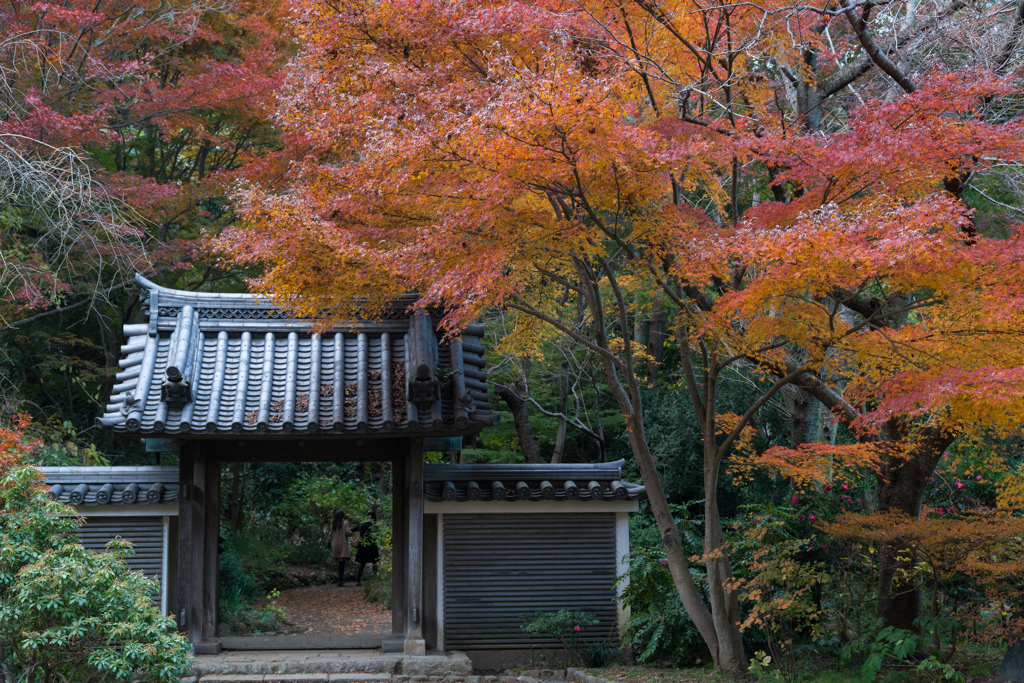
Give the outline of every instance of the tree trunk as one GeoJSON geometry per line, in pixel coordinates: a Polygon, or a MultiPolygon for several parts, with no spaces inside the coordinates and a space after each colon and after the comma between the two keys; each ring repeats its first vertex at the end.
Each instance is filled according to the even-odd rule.
{"type": "Polygon", "coordinates": [[[647,378],[653,385],[657,380],[663,356],[663,351],[666,335],[666,330],[664,304],[659,297],[653,301],[647,346],[648,357],[647,366],[647,378]]]}
{"type": "Polygon", "coordinates": [[[233,462],[228,465],[230,476],[230,485],[228,499],[228,511],[231,528],[236,532],[241,530],[243,522],[244,470],[245,472],[245,463],[233,462]]]}
{"type": "Polygon", "coordinates": [[[551,464],[556,464],[562,461],[567,428],[567,421],[564,416],[567,414],[568,400],[568,364],[563,362],[561,366],[560,373],[558,377],[558,404],[556,409],[563,417],[558,418],[558,424],[554,448],[551,459],[551,464]]]}
{"type": "Polygon", "coordinates": [[[790,447],[795,448],[804,444],[819,442],[821,438],[821,405],[819,401],[805,391],[795,386],[790,386],[784,393],[784,405],[790,416],[791,431],[790,440],[790,447]]]}
{"type": "MultiPolygon", "coordinates": [[[[709,351],[708,362],[712,369],[708,372],[704,398],[704,525],[705,531],[704,546],[705,564],[708,574],[708,589],[715,629],[719,639],[718,666],[728,671],[741,672],[746,670],[747,664],[741,633],[738,626],[741,621],[736,591],[730,587],[735,581],[728,555],[717,499],[717,492],[721,462],[718,446],[716,412],[718,375],[713,368],[718,362],[713,346],[709,351]]],[[[688,354],[688,348],[680,351],[688,354]]]]}
{"type": "Polygon", "coordinates": [[[539,446],[532,432],[527,407],[527,402],[519,396],[513,388],[505,384],[495,383],[494,387],[497,394],[507,405],[512,415],[520,446],[527,463],[536,464],[541,462],[539,446]]]}
{"type": "MultiPolygon", "coordinates": [[[[895,419],[883,425],[876,443],[892,445],[893,454],[885,456],[878,474],[878,511],[903,514],[912,519],[919,519],[925,488],[938,463],[957,436],[955,432],[935,427],[917,428],[895,419]]],[[[899,580],[902,569],[911,567],[913,560],[908,550],[897,545],[884,546],[880,551],[879,588],[877,612],[887,626],[911,630],[915,628],[913,624],[920,614],[921,593],[915,585],[902,584],[899,580]]],[[[816,397],[845,423],[850,425],[858,416],[857,411],[845,401],[839,391],[826,385],[820,378],[807,378],[802,384],[804,389],[816,397]]]]}
{"type": "MultiPolygon", "coordinates": [[[[915,520],[920,516],[924,490],[940,459],[955,437],[952,433],[927,427],[917,436],[908,456],[887,456],[879,476],[878,511],[899,513],[915,520]]],[[[901,581],[899,577],[915,563],[915,559],[907,548],[895,544],[884,546],[880,551],[878,615],[884,620],[885,625],[915,631],[914,621],[920,616],[921,594],[917,585],[901,581]]],[[[906,426],[895,422],[883,426],[882,439],[906,447],[901,438],[906,434],[906,426]]]]}
{"type": "MultiPolygon", "coordinates": [[[[592,318],[596,345],[605,350],[600,356],[607,386],[624,418],[630,447],[642,479],[660,534],[670,572],[677,592],[687,613],[700,633],[716,665],[729,672],[738,674],[746,670],[735,595],[721,584],[733,576],[726,556],[707,563],[712,597],[710,610],[693,581],[681,543],[678,528],[669,508],[654,458],[647,442],[644,429],[640,386],[634,366],[630,338],[626,335],[622,363],[617,363],[612,356],[606,330],[605,315],[598,278],[584,263],[577,261],[578,273],[592,318]]],[[[725,545],[715,495],[718,474],[716,465],[713,472],[705,471],[705,482],[715,482],[704,494],[710,500],[711,512],[706,524],[707,533],[705,550],[713,554],[725,545]]],[[[620,329],[627,330],[625,302],[606,262],[606,273],[616,295],[620,329]]],[[[712,430],[711,435],[713,444],[716,436],[712,430]]]]}

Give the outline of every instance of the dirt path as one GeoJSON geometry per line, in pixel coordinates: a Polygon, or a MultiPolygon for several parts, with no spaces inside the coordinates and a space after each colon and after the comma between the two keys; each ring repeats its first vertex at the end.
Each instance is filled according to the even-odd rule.
{"type": "Polygon", "coordinates": [[[288,621],[294,625],[288,628],[289,632],[301,631],[303,635],[318,636],[331,636],[365,634],[389,634],[391,630],[391,612],[379,604],[365,601],[362,586],[351,585],[343,587],[329,586],[318,586],[285,590],[274,602],[286,611],[288,621]]]}

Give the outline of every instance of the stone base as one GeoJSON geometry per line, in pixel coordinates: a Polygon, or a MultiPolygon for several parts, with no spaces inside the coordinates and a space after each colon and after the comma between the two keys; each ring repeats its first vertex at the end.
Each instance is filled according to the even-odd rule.
{"type": "Polygon", "coordinates": [[[222,650],[222,644],[218,641],[204,641],[193,644],[194,655],[218,655],[222,650]]]}
{"type": "MultiPolygon", "coordinates": [[[[232,681],[213,678],[207,683],[254,683],[258,680],[274,683],[312,683],[313,679],[300,681],[291,677],[281,678],[281,674],[309,676],[313,674],[326,675],[334,683],[352,679],[345,677],[334,679],[337,674],[375,674],[448,677],[455,681],[472,674],[472,662],[463,652],[431,653],[424,655],[385,654],[372,650],[323,650],[235,651],[225,650],[217,655],[196,656],[193,660],[193,674],[200,683],[212,676],[230,676],[232,681]],[[235,680],[239,676],[251,676],[255,678],[235,680]]],[[[315,680],[325,683],[324,676],[318,676],[315,680]]]]}
{"type": "Polygon", "coordinates": [[[406,639],[404,642],[404,654],[408,656],[426,656],[426,644],[424,639],[406,639]]]}
{"type": "Polygon", "coordinates": [[[404,645],[405,641],[403,637],[398,636],[383,639],[382,641],[381,648],[383,653],[404,653],[404,645]]]}

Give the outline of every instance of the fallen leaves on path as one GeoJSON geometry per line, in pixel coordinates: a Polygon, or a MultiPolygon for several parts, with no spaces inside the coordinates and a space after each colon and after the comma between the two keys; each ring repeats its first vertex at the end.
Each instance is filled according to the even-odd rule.
{"type": "Polygon", "coordinates": [[[276,605],[285,610],[289,622],[294,625],[294,629],[310,636],[329,636],[367,634],[387,634],[391,632],[391,612],[378,603],[371,603],[366,600],[362,586],[353,585],[344,587],[330,586],[317,586],[284,590],[275,600],[276,605]]]}

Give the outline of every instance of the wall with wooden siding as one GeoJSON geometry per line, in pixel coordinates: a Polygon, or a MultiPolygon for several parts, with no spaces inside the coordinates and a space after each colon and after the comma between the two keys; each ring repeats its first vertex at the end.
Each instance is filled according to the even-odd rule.
{"type": "Polygon", "coordinates": [[[165,563],[165,518],[149,516],[130,517],[126,516],[108,517],[90,516],[84,525],[77,530],[80,542],[88,549],[95,551],[103,551],[107,543],[118,536],[132,542],[134,546],[134,554],[126,560],[129,568],[135,571],[142,571],[146,577],[157,581],[162,589],[153,596],[154,602],[165,607],[167,603],[163,595],[165,563]]]}
{"type": "Polygon", "coordinates": [[[616,517],[615,511],[550,514],[516,513],[504,506],[488,514],[439,514],[439,544],[442,554],[439,592],[442,604],[439,616],[440,645],[445,649],[466,650],[524,649],[555,646],[549,635],[524,633],[522,615],[538,611],[581,610],[597,616],[600,623],[585,632],[591,640],[618,639],[619,619],[614,580],[624,569],[618,564],[616,517]]]}

